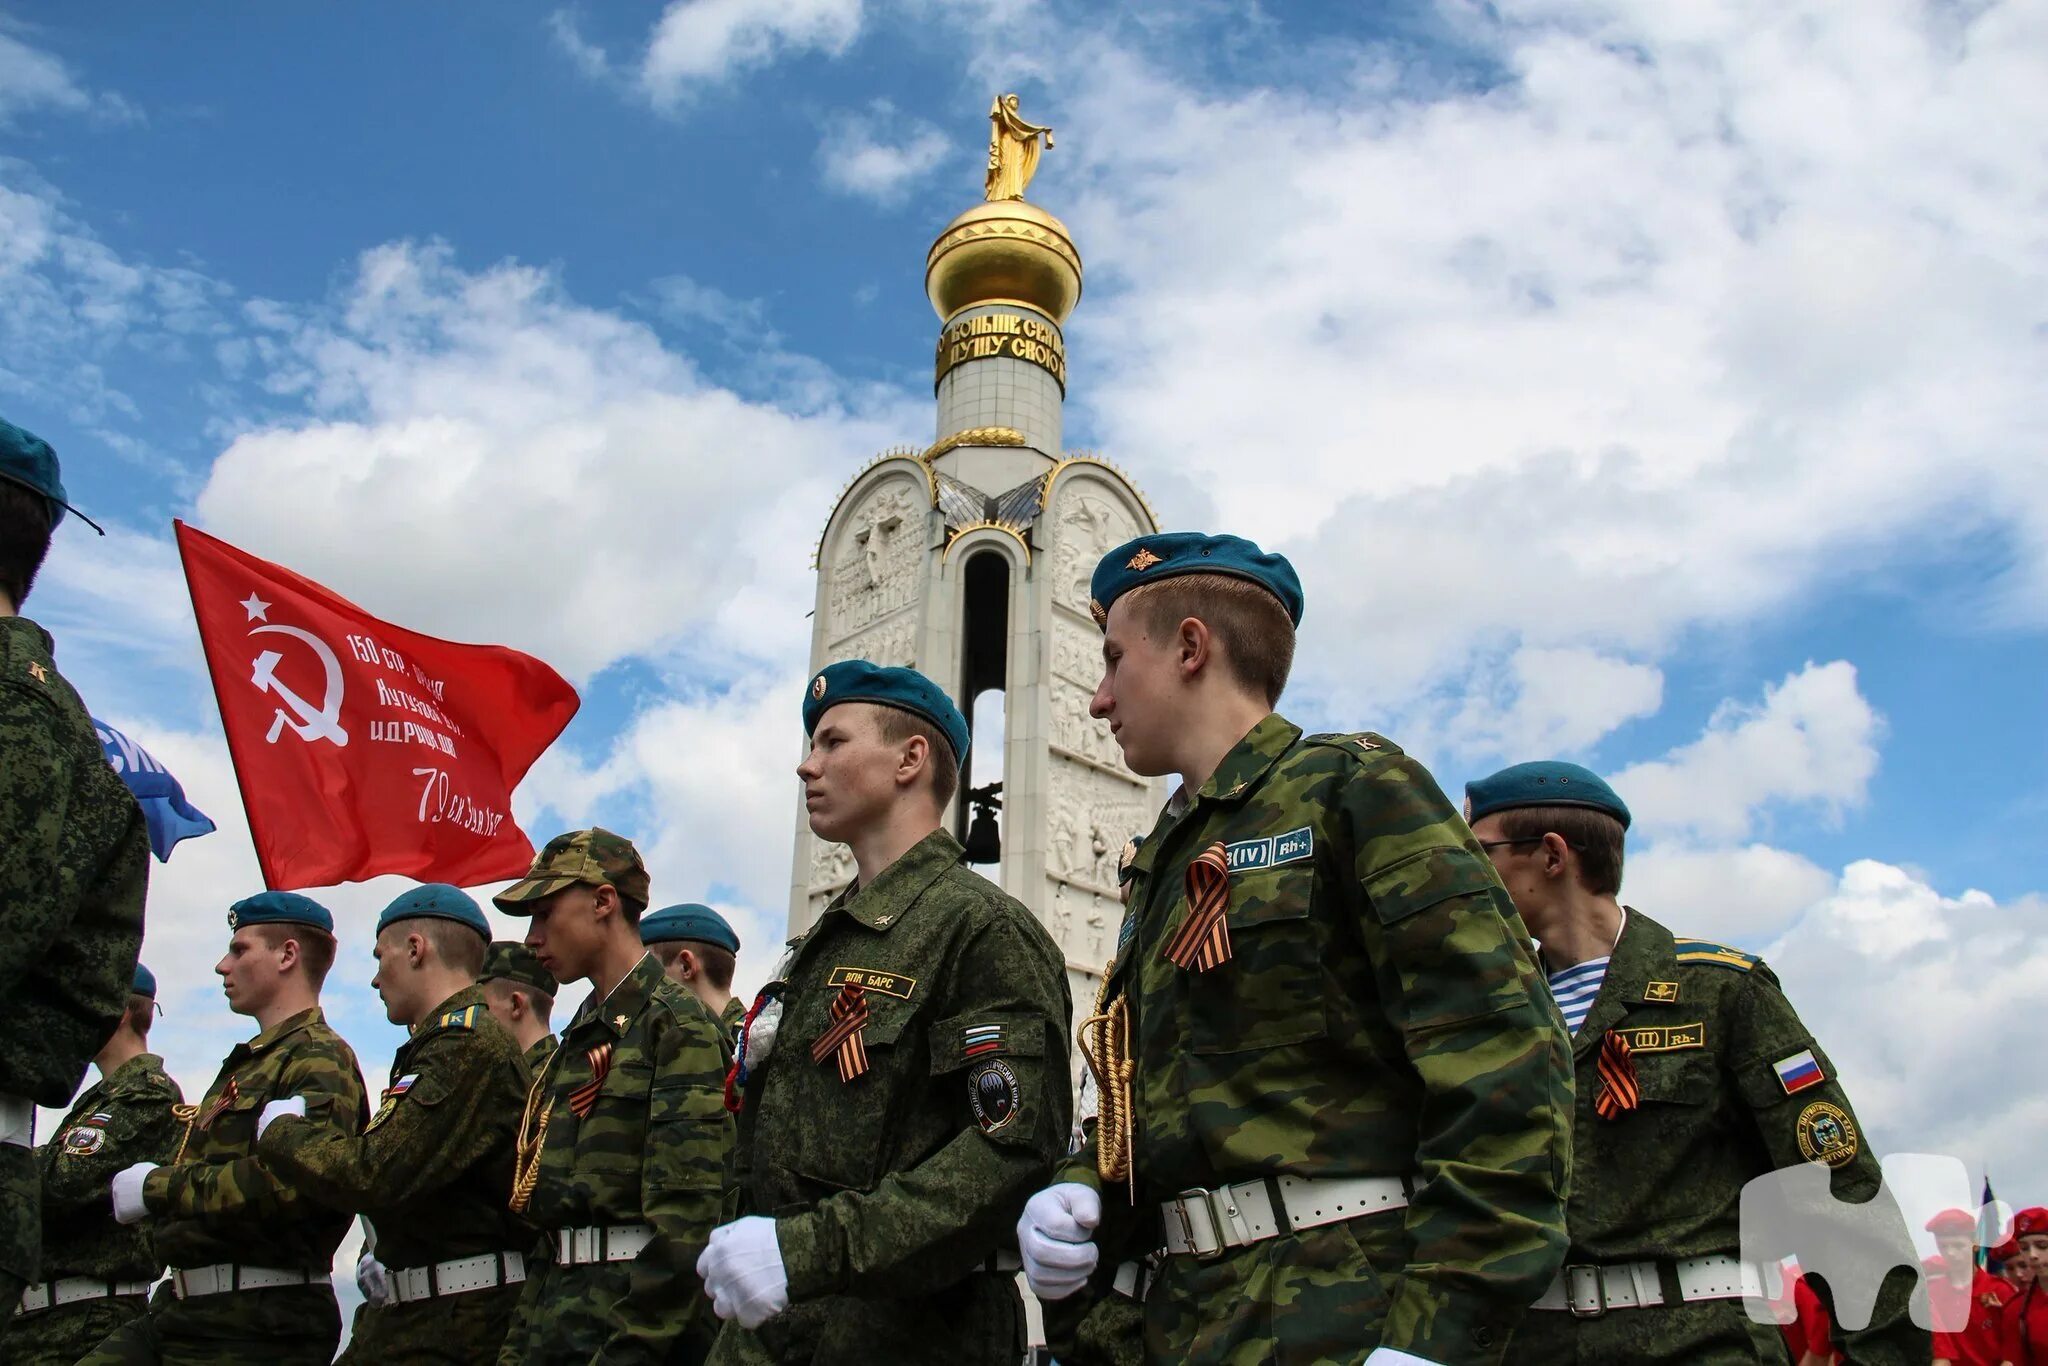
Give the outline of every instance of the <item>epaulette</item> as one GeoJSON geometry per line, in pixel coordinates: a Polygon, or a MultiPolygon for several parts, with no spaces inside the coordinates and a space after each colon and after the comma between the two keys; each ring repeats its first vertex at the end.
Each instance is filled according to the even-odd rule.
{"type": "Polygon", "coordinates": [[[1756,968],[1761,961],[1757,956],[1722,944],[1699,939],[1675,938],[1675,959],[1678,963],[1691,965],[1700,964],[1718,966],[1741,972],[1748,972],[1756,968]]]}
{"type": "Polygon", "coordinates": [[[443,1013],[437,1021],[437,1028],[473,1030],[481,1013],[488,1008],[480,1003],[462,1009],[443,1013]]]}
{"type": "Polygon", "coordinates": [[[1340,749],[1362,759],[1375,754],[1395,756],[1401,755],[1405,752],[1392,741],[1374,732],[1353,733],[1321,733],[1304,736],[1305,743],[1321,745],[1340,749]]]}

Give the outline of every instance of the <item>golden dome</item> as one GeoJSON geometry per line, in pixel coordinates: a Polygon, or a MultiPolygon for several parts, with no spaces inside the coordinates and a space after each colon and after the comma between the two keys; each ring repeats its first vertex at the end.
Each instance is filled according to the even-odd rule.
{"type": "Polygon", "coordinates": [[[953,220],[941,233],[927,254],[926,287],[929,299],[942,321],[975,304],[1001,301],[1026,303],[1063,325],[1082,293],[1082,263],[1064,224],[1049,213],[1020,199],[980,202],[953,220]]]}

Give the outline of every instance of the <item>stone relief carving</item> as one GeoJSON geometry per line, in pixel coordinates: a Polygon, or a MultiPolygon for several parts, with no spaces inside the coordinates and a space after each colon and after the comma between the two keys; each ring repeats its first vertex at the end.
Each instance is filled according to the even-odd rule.
{"type": "Polygon", "coordinates": [[[1051,524],[1054,530],[1054,582],[1061,602],[1086,617],[1090,600],[1089,585],[1096,565],[1106,551],[1138,535],[1138,524],[1128,510],[1099,481],[1071,478],[1057,484],[1051,524]]]}
{"type": "Polygon", "coordinates": [[[928,508],[923,490],[900,478],[878,485],[856,506],[845,521],[839,546],[830,566],[827,637],[836,642],[909,605],[918,595],[928,508]]]}
{"type": "Polygon", "coordinates": [[[826,663],[858,658],[889,666],[916,667],[916,639],[918,623],[914,613],[848,636],[829,646],[826,652],[826,663]]]}
{"type": "Polygon", "coordinates": [[[1139,780],[1108,774],[1055,755],[1050,766],[1050,789],[1047,795],[1048,872],[1115,900],[1118,890],[1116,862],[1125,842],[1134,834],[1150,828],[1153,813],[1149,810],[1148,789],[1139,780]]]}
{"type": "Polygon", "coordinates": [[[856,865],[850,848],[843,844],[829,843],[814,836],[806,836],[810,845],[811,870],[808,884],[814,891],[835,892],[852,881],[856,872],[856,865]]]}

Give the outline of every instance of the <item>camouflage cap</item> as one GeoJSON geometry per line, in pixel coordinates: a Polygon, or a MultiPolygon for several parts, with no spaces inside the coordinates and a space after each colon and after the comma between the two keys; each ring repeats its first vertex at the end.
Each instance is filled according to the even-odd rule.
{"type": "Polygon", "coordinates": [[[610,885],[637,911],[644,911],[648,903],[649,879],[644,863],[630,840],[597,826],[556,836],[538,854],[524,879],[491,898],[499,909],[513,915],[531,915],[531,903],[577,884],[594,886],[610,885]]]}
{"type": "Polygon", "coordinates": [[[523,943],[516,941],[494,941],[489,945],[478,981],[487,981],[500,979],[530,986],[551,997],[559,993],[559,982],[540,962],[537,955],[523,943]]]}

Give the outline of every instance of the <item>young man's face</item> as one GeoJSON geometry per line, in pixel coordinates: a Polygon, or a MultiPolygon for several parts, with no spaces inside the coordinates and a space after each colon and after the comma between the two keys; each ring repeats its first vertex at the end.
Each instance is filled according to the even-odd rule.
{"type": "Polygon", "coordinates": [[[223,979],[223,991],[232,1012],[254,1016],[272,1004],[280,992],[285,975],[284,946],[294,941],[281,937],[276,948],[272,947],[268,936],[254,927],[245,927],[235,931],[227,951],[214,969],[223,979]]]}
{"type": "Polygon", "coordinates": [[[419,993],[409,947],[409,935],[404,922],[389,926],[378,935],[372,951],[377,966],[370,983],[382,998],[389,1022],[408,1026],[417,1021],[425,1005],[417,1000],[419,993]]]}
{"type": "Polygon", "coordinates": [[[605,934],[598,915],[598,889],[578,883],[535,902],[524,941],[559,982],[591,978],[602,956],[605,934]]]}
{"type": "Polygon", "coordinates": [[[846,843],[884,820],[904,790],[895,780],[903,760],[904,744],[883,741],[874,703],[846,703],[825,711],[814,731],[810,750],[796,772],[802,782],[810,828],[820,839],[846,843]]]}
{"type": "Polygon", "coordinates": [[[1111,606],[1103,642],[1104,673],[1090,704],[1091,717],[1108,720],[1126,763],[1137,775],[1156,776],[1173,772],[1181,723],[1180,710],[1185,703],[1179,642],[1171,632],[1162,639],[1150,638],[1128,607],[1128,597],[1111,606]]]}
{"type": "Polygon", "coordinates": [[[1544,875],[1543,844],[1540,838],[1506,844],[1503,814],[1493,813],[1479,819],[1470,826],[1474,835],[1486,851],[1532,937],[1541,940],[1544,932],[1539,926],[1547,925],[1552,881],[1544,875]]]}
{"type": "Polygon", "coordinates": [[[1935,1245],[1945,1267],[1952,1268],[1974,1265],[1976,1242],[1967,1234],[1945,1234],[1935,1237],[1935,1245]]]}

